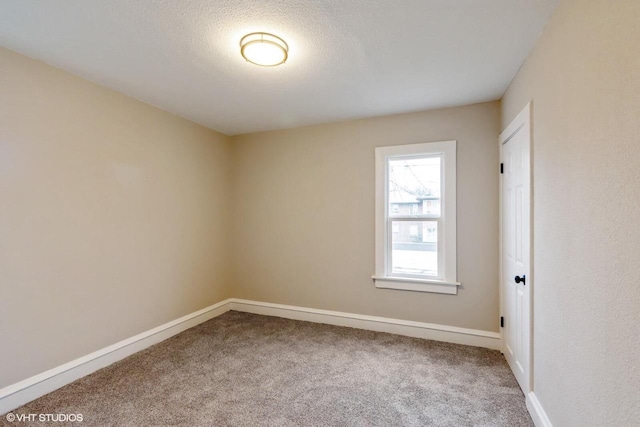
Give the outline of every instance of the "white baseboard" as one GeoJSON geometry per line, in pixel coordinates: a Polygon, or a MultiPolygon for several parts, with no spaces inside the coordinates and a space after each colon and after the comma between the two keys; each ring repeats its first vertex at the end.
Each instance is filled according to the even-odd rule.
{"type": "Polygon", "coordinates": [[[0,389],[0,415],[8,412],[74,381],[144,349],[167,339],[179,333],[222,314],[230,310],[229,300],[225,300],[124,340],[19,382],[0,389]]]}
{"type": "Polygon", "coordinates": [[[411,321],[278,304],[231,298],[205,308],[87,355],[19,382],[0,389],[0,415],[8,412],[74,381],[144,349],[167,339],[179,333],[231,310],[347,327],[390,333],[413,337],[495,349],[501,349],[500,333],[411,321]]]}
{"type": "Polygon", "coordinates": [[[326,324],[383,332],[406,336],[467,345],[499,350],[501,349],[501,338],[500,333],[442,325],[388,318],[317,309],[230,298],[231,310],[253,313],[326,324]]]}
{"type": "Polygon", "coordinates": [[[533,391],[529,392],[526,398],[526,405],[536,427],[553,427],[553,426],[537,397],[533,391]]]}

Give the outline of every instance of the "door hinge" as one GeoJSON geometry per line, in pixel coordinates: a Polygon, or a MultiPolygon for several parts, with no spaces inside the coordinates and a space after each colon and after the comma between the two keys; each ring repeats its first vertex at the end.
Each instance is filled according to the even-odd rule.
{"type": "Polygon", "coordinates": [[[500,163],[500,173],[503,174],[504,172],[504,163],[500,163]]]}
{"type": "Polygon", "coordinates": [[[500,318],[500,327],[504,328],[504,318],[502,315],[500,318]]]}

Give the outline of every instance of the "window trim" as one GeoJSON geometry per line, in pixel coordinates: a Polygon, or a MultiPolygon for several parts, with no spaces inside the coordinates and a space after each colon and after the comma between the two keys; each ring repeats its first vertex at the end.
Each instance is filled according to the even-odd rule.
{"type": "MultiPolygon", "coordinates": [[[[457,294],[457,287],[461,285],[457,280],[456,223],[456,140],[381,147],[375,148],[375,273],[372,277],[377,288],[395,289],[450,294],[457,294]],[[438,271],[440,279],[428,279],[400,276],[390,274],[390,254],[388,248],[391,230],[391,223],[388,211],[388,163],[387,159],[395,157],[428,156],[438,155],[442,157],[441,163],[442,185],[443,190],[440,199],[441,214],[438,223],[438,242],[439,266],[443,266],[443,271],[438,271]]],[[[424,219],[417,216],[417,220],[424,219]]]]}

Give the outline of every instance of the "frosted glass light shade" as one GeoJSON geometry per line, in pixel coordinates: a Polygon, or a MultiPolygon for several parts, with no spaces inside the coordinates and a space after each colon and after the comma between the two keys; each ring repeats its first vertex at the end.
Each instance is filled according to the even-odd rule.
{"type": "Polygon", "coordinates": [[[285,63],[288,57],[288,46],[286,42],[280,38],[272,34],[266,33],[252,33],[243,37],[240,42],[241,54],[247,61],[257,65],[269,67],[279,65],[285,63]]]}

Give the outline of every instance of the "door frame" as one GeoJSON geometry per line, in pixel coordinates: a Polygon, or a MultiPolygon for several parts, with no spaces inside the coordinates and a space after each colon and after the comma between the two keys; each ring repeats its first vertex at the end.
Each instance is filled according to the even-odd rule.
{"type": "MultiPolygon", "coordinates": [[[[532,128],[532,102],[529,102],[505,129],[501,133],[498,138],[500,163],[503,164],[503,145],[511,139],[518,131],[523,130],[527,136],[525,149],[529,154],[529,257],[528,270],[526,274],[529,291],[529,354],[528,379],[527,390],[523,390],[526,397],[533,391],[534,360],[533,356],[534,340],[534,274],[533,261],[534,257],[533,222],[533,191],[532,148],[533,137],[532,128]]],[[[503,181],[501,176],[499,182],[499,293],[500,317],[505,316],[506,311],[504,294],[505,284],[503,279],[504,275],[503,256],[503,181]]],[[[504,354],[505,350],[504,328],[500,328],[502,354],[504,354]]]]}

